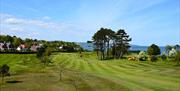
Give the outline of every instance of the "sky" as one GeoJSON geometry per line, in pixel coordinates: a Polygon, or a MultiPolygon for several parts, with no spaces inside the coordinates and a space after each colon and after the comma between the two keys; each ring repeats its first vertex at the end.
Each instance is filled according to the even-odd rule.
{"type": "Polygon", "coordinates": [[[131,44],[142,45],[147,45],[156,44],[162,46],[169,44],[171,45],[180,44],[180,0],[0,0],[0,35],[8,35],[17,36],[23,38],[28,38],[48,40],[60,40],[76,42],[85,42],[92,39],[93,34],[102,27],[111,29],[117,31],[124,28],[128,35],[129,34],[132,39],[131,44]]]}

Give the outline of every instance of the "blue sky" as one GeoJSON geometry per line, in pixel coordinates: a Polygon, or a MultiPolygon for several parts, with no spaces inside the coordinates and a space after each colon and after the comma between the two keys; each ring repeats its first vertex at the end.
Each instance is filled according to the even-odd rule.
{"type": "Polygon", "coordinates": [[[102,27],[106,28],[110,28],[116,31],[119,29],[125,29],[127,33],[131,36],[133,40],[132,40],[131,44],[144,45],[150,45],[153,43],[160,45],[175,44],[180,44],[180,0],[0,0],[0,34],[16,35],[23,38],[33,38],[49,40],[60,40],[80,42],[86,42],[87,40],[91,40],[93,35],[96,31],[102,27]]]}

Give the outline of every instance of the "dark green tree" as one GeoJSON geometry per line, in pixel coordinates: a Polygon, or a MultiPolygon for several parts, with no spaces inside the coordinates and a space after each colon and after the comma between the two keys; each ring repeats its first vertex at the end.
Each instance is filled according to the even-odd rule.
{"type": "Polygon", "coordinates": [[[102,52],[101,53],[101,60],[105,58],[104,54],[105,48],[105,44],[106,40],[105,35],[106,37],[105,33],[105,29],[103,28],[102,28],[96,32],[92,38],[93,38],[94,43],[96,47],[97,54],[98,56],[98,51],[102,52]]]}
{"type": "Polygon", "coordinates": [[[179,65],[180,61],[180,51],[177,51],[175,58],[175,60],[179,65]]]}
{"type": "Polygon", "coordinates": [[[14,46],[17,47],[21,44],[23,40],[21,38],[13,37],[14,40],[13,43],[14,46]]]}
{"type": "Polygon", "coordinates": [[[127,32],[126,34],[125,30],[121,29],[116,33],[110,29],[104,28],[102,28],[96,32],[93,37],[93,42],[95,46],[95,50],[97,51],[97,57],[98,55],[98,51],[102,52],[101,53],[101,59],[105,59],[105,50],[106,52],[106,58],[109,58],[110,56],[110,52],[108,51],[112,50],[112,52],[113,56],[117,58],[121,58],[125,53],[127,53],[129,46],[130,48],[129,42],[131,41],[131,37],[130,39],[128,34],[127,36],[127,32]],[[111,48],[110,45],[113,45],[111,48]]]}
{"type": "Polygon", "coordinates": [[[95,48],[97,52],[97,57],[98,55],[98,51],[102,52],[101,53],[101,60],[104,59],[105,59],[105,51],[107,50],[107,56],[106,57],[109,57],[109,52],[110,42],[114,33],[111,29],[103,28],[102,28],[96,32],[92,38],[95,46],[97,47],[95,48]]]}
{"type": "Polygon", "coordinates": [[[37,53],[36,54],[37,58],[41,58],[45,52],[46,48],[47,47],[41,47],[37,49],[37,53]]]}
{"type": "Polygon", "coordinates": [[[4,64],[4,66],[3,64],[1,68],[0,66],[0,76],[2,79],[1,78],[2,82],[2,84],[5,76],[10,76],[9,69],[11,68],[6,64],[4,64]]]}
{"type": "Polygon", "coordinates": [[[124,31],[126,30],[121,29],[119,30],[118,30],[115,36],[115,38],[114,49],[113,47],[114,51],[115,54],[114,54],[116,58],[122,58],[124,54],[128,52],[128,50],[130,47],[129,42],[133,39],[129,38],[129,34],[128,36],[126,32],[124,31]]]}
{"type": "Polygon", "coordinates": [[[15,40],[12,39],[14,38],[8,35],[6,37],[6,41],[8,42],[12,42],[11,43],[15,40]]]}
{"type": "Polygon", "coordinates": [[[147,51],[148,55],[160,55],[160,50],[159,46],[158,46],[154,44],[150,45],[152,46],[149,46],[147,51]]]}
{"type": "Polygon", "coordinates": [[[44,66],[49,64],[50,62],[50,56],[52,52],[50,47],[44,46],[39,48],[38,48],[36,56],[38,57],[36,58],[39,58],[44,65],[44,66]]]}

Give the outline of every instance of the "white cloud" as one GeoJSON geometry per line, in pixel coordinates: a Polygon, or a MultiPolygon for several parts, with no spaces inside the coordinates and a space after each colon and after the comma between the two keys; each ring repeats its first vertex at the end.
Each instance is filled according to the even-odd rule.
{"type": "Polygon", "coordinates": [[[45,16],[41,18],[44,20],[50,20],[52,18],[48,16],[45,16]]]}
{"type": "Polygon", "coordinates": [[[22,28],[14,27],[13,28],[9,28],[9,31],[14,32],[23,32],[23,29],[22,28]]]}
{"type": "Polygon", "coordinates": [[[29,34],[28,32],[27,37],[31,38],[36,36],[40,34],[37,32],[32,32],[30,33],[29,34]]]}
{"type": "MultiPolygon", "coordinates": [[[[18,24],[22,24],[26,22],[22,19],[12,18],[6,18],[8,19],[4,19],[4,23],[9,24],[15,25],[18,24]]],[[[3,23],[3,20],[2,21],[3,23]]]]}
{"type": "Polygon", "coordinates": [[[47,17],[43,17],[39,19],[30,19],[22,18],[7,14],[1,13],[0,14],[0,26],[1,24],[0,29],[1,34],[7,34],[20,36],[20,37],[24,38],[28,37],[33,38],[45,39],[44,38],[48,40],[51,39],[51,40],[56,39],[57,36],[63,37],[64,39],[62,40],[66,40],[65,39],[63,36],[67,36],[65,37],[71,36],[75,34],[76,34],[75,37],[80,32],[82,32],[77,30],[83,30],[86,28],[82,26],[77,24],[72,23],[56,22],[55,22],[51,20],[42,20],[42,18],[49,18],[47,17]],[[53,36],[56,35],[56,37],[53,36]],[[78,33],[75,33],[76,32],[78,33]]]}
{"type": "MultiPolygon", "coordinates": [[[[3,24],[7,25],[8,26],[13,26],[11,25],[16,26],[28,26],[32,27],[33,26],[41,28],[56,31],[54,30],[60,31],[64,29],[64,28],[68,28],[70,24],[59,23],[50,21],[46,21],[35,19],[28,19],[15,17],[15,16],[2,13],[0,13],[0,17],[2,17],[0,20],[1,22],[0,23],[3,24]]],[[[44,18],[51,18],[49,17],[41,17],[44,18]]]]}

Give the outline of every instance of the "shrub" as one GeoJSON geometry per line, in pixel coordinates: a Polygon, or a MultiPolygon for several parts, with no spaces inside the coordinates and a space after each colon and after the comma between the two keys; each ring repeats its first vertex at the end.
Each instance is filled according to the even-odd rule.
{"type": "Polygon", "coordinates": [[[180,51],[177,51],[175,58],[175,61],[180,62],[180,51]]]}
{"type": "Polygon", "coordinates": [[[157,61],[158,57],[155,55],[150,55],[149,57],[150,61],[155,62],[153,61],[157,61]]]}
{"type": "Polygon", "coordinates": [[[1,67],[0,68],[0,75],[2,79],[1,78],[2,83],[3,83],[5,75],[6,76],[10,76],[9,69],[11,68],[6,64],[5,64],[1,67]]]}
{"type": "Polygon", "coordinates": [[[45,66],[49,64],[50,62],[51,64],[51,61],[49,57],[50,56],[42,56],[41,59],[41,61],[44,65],[45,66]]]}
{"type": "Polygon", "coordinates": [[[11,68],[6,64],[4,64],[0,69],[0,74],[3,76],[1,77],[6,76],[10,76],[9,69],[11,68]]]}
{"type": "Polygon", "coordinates": [[[136,57],[132,56],[134,57],[128,57],[128,60],[131,61],[136,61],[136,57]]]}
{"type": "Polygon", "coordinates": [[[45,47],[41,47],[37,49],[37,55],[36,53],[37,58],[41,58],[45,52],[46,48],[45,47]]]}
{"type": "Polygon", "coordinates": [[[162,60],[166,60],[167,58],[166,54],[164,53],[163,52],[161,56],[160,56],[162,60]]]}
{"type": "Polygon", "coordinates": [[[175,57],[177,53],[175,49],[173,48],[169,51],[168,55],[170,58],[174,58],[175,57]]]}
{"type": "Polygon", "coordinates": [[[159,55],[160,53],[160,49],[157,45],[153,44],[150,46],[149,46],[147,51],[148,55],[159,55]]]}
{"type": "Polygon", "coordinates": [[[138,56],[138,59],[141,61],[146,61],[147,60],[147,56],[145,52],[143,51],[141,51],[138,56]]]}
{"type": "Polygon", "coordinates": [[[49,47],[48,46],[45,50],[44,56],[45,55],[46,56],[50,56],[52,52],[52,49],[49,47]]]}

